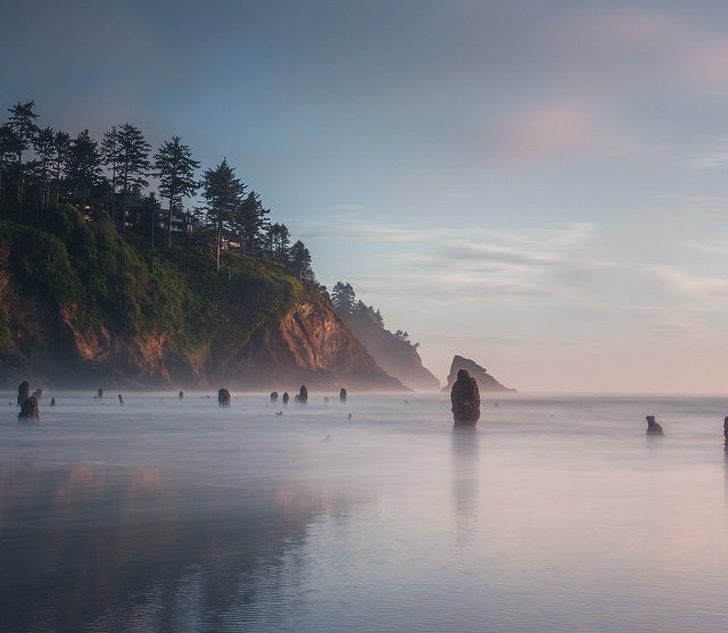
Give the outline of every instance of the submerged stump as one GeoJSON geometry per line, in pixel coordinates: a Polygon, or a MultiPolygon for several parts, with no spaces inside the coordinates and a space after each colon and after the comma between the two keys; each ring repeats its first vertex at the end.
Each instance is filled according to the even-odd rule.
{"type": "Polygon", "coordinates": [[[661,425],[656,421],[654,415],[649,415],[645,417],[647,422],[646,436],[660,436],[664,435],[663,429],[661,425]]]}
{"type": "Polygon", "coordinates": [[[226,388],[221,388],[218,392],[218,402],[220,407],[226,407],[230,406],[231,398],[230,392],[226,388]]]}
{"type": "Polygon", "coordinates": [[[21,404],[21,409],[18,415],[18,423],[37,423],[40,417],[39,410],[39,403],[37,398],[33,395],[24,400],[21,404]]]}
{"type": "Polygon", "coordinates": [[[478,385],[476,379],[471,377],[468,371],[464,369],[460,369],[457,374],[457,378],[451,389],[451,409],[454,419],[454,428],[467,428],[474,429],[480,416],[480,398],[478,385]]]}

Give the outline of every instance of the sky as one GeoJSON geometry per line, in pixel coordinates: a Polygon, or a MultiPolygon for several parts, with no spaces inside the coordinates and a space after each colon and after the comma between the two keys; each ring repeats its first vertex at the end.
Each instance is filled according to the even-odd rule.
{"type": "Polygon", "coordinates": [[[0,109],[34,99],[39,124],[75,134],[86,128],[97,141],[113,125],[136,124],[155,148],[177,134],[207,170],[226,159],[249,189],[259,193],[274,222],[281,222],[310,249],[317,279],[330,289],[337,281],[350,282],[360,300],[381,310],[387,329],[408,331],[427,368],[444,384],[454,354],[473,359],[506,385],[524,392],[610,392],[725,393],[728,389],[728,4],[723,1],[467,0],[243,0],[172,1],[24,0],[3,8],[0,25],[0,109]]]}

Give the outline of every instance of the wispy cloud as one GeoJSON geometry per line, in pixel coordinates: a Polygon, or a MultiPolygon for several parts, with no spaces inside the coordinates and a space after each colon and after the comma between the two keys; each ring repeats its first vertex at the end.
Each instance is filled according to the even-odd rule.
{"type": "Polygon", "coordinates": [[[694,299],[705,298],[716,296],[728,296],[728,277],[704,276],[695,275],[673,267],[665,266],[654,266],[649,268],[657,275],[673,290],[681,294],[694,299]]]}

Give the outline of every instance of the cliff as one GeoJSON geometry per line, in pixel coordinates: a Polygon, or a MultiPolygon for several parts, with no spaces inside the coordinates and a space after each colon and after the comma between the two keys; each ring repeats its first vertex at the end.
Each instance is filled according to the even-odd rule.
{"type": "Polygon", "coordinates": [[[368,318],[352,314],[346,321],[356,336],[363,344],[375,360],[377,364],[389,374],[396,377],[405,385],[417,391],[438,391],[440,387],[440,382],[429,370],[425,368],[415,346],[399,338],[389,331],[379,326],[368,318]]]}
{"type": "Polygon", "coordinates": [[[338,318],[327,299],[315,287],[307,288],[277,264],[226,252],[222,274],[210,270],[209,261],[190,247],[168,253],[146,252],[118,237],[109,226],[89,224],[70,208],[49,231],[0,222],[0,385],[14,389],[25,378],[34,385],[64,388],[133,387],[228,387],[237,389],[296,390],[302,383],[312,387],[401,390],[406,387],[379,367],[365,348],[338,318]]]}
{"type": "Polygon", "coordinates": [[[455,354],[451,365],[447,380],[447,384],[441,391],[449,393],[457,378],[458,371],[461,369],[467,370],[471,377],[475,378],[481,392],[516,392],[516,389],[504,386],[491,375],[482,367],[470,359],[455,354]]]}

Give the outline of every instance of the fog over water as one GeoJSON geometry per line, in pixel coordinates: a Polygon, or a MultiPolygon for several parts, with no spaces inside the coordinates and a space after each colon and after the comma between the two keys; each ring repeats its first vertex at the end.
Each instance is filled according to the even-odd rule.
{"type": "Polygon", "coordinates": [[[351,395],[343,405],[336,394],[310,393],[309,405],[269,403],[267,394],[234,394],[230,408],[218,408],[215,394],[125,393],[122,407],[113,392],[100,401],[91,393],[44,393],[39,426],[17,425],[14,393],[4,392],[5,412],[0,408],[0,632],[82,631],[289,631],[303,632],[460,631],[527,632],[606,631],[720,631],[726,622],[728,582],[728,472],[723,447],[723,418],[728,412],[728,397],[502,395],[485,397],[476,432],[453,432],[447,394],[351,395]],[[647,439],[645,415],[654,414],[665,430],[664,438],[647,439]]]}

